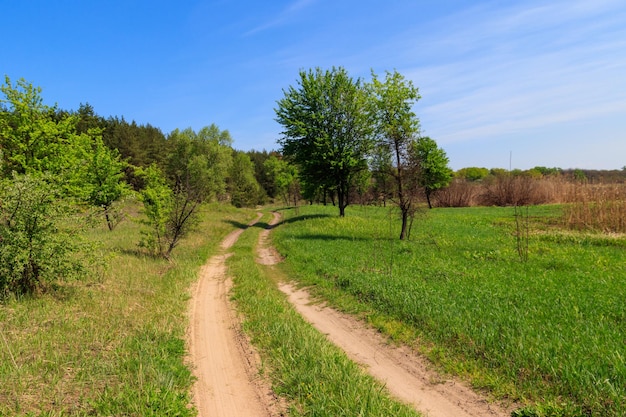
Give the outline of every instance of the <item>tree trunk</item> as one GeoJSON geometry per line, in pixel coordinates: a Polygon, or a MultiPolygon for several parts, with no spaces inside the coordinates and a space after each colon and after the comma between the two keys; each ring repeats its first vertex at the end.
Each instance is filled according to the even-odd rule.
{"type": "Polygon", "coordinates": [[[432,209],[431,201],[430,197],[432,192],[430,189],[426,188],[425,193],[426,196],[429,209],[432,209]]]}
{"type": "Polygon", "coordinates": [[[402,215],[402,223],[401,227],[400,240],[404,240],[405,239],[407,234],[408,220],[408,208],[404,207],[401,207],[402,215]]]}

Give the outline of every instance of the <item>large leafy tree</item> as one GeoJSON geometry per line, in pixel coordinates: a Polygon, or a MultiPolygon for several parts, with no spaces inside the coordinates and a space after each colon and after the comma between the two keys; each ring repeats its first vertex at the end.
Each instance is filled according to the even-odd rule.
{"type": "Polygon", "coordinates": [[[426,196],[429,208],[432,208],[431,197],[433,193],[440,189],[447,187],[453,179],[453,171],[448,167],[449,160],[444,150],[438,147],[436,141],[428,137],[421,137],[412,143],[410,151],[412,159],[418,168],[417,175],[417,181],[419,186],[423,189],[426,196]]]}
{"type": "Polygon", "coordinates": [[[349,193],[361,171],[367,169],[366,156],[371,146],[371,125],[367,108],[367,97],[361,81],[352,79],[344,68],[333,68],[329,70],[318,69],[300,72],[297,86],[291,86],[286,90],[276,109],[277,121],[283,126],[282,137],[278,141],[282,148],[282,153],[296,162],[300,169],[300,175],[305,183],[327,189],[332,189],[337,195],[340,216],[344,216],[346,207],[349,203],[349,193]]]}
{"type": "Polygon", "coordinates": [[[419,100],[418,88],[396,71],[386,73],[385,80],[380,80],[374,73],[369,89],[371,96],[371,103],[376,129],[377,146],[381,148],[376,154],[377,158],[376,163],[379,170],[377,174],[380,179],[385,178],[381,169],[388,168],[388,175],[394,178],[397,198],[397,204],[400,210],[402,219],[400,239],[405,239],[408,233],[409,219],[415,209],[417,195],[412,183],[415,175],[415,166],[411,158],[410,150],[419,132],[419,120],[412,110],[413,104],[419,100]]]}

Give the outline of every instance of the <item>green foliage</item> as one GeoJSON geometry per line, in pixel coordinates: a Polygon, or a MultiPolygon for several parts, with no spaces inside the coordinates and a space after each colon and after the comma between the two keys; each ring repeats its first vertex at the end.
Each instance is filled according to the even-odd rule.
{"type": "Polygon", "coordinates": [[[11,180],[3,180],[0,184],[0,299],[10,294],[21,295],[44,290],[59,281],[82,278],[89,270],[91,258],[86,254],[81,252],[82,247],[80,237],[75,232],[69,208],[59,197],[59,192],[55,185],[41,177],[15,174],[11,180]]]}
{"type": "Polygon", "coordinates": [[[479,181],[483,179],[488,176],[490,172],[487,168],[473,167],[467,167],[456,171],[455,176],[458,178],[463,178],[469,181],[479,181]]]}
{"type": "Polygon", "coordinates": [[[165,178],[160,170],[154,164],[138,172],[144,183],[144,188],[139,192],[139,197],[144,206],[144,212],[147,218],[146,224],[150,227],[148,231],[143,233],[143,236],[139,246],[147,248],[154,255],[163,255],[167,246],[168,226],[173,209],[174,199],[174,194],[171,188],[167,184],[165,178]]]}
{"type": "Polygon", "coordinates": [[[283,126],[282,137],[279,141],[284,155],[294,160],[299,167],[302,180],[315,188],[331,188],[337,193],[340,217],[345,214],[345,208],[349,203],[348,197],[356,176],[361,171],[367,169],[366,156],[371,147],[371,126],[367,109],[367,96],[360,80],[353,80],[342,67],[324,71],[320,69],[301,71],[297,86],[284,90],[284,97],[278,101],[277,122],[283,126]]]}
{"type": "Polygon", "coordinates": [[[6,98],[0,101],[5,107],[0,113],[0,147],[2,151],[2,173],[5,178],[10,177],[12,172],[20,174],[45,173],[50,174],[67,196],[82,198],[85,194],[83,183],[85,170],[89,159],[92,133],[78,134],[76,130],[77,118],[71,115],[65,114],[43,104],[40,88],[36,88],[22,79],[12,86],[10,79],[6,76],[6,82],[0,89],[6,98]]]}
{"type": "Polygon", "coordinates": [[[92,146],[92,151],[91,160],[87,168],[85,184],[89,186],[89,191],[86,197],[86,201],[93,206],[101,208],[104,214],[109,230],[113,230],[119,220],[117,211],[113,210],[113,205],[130,192],[130,188],[124,180],[124,170],[127,164],[121,160],[119,154],[116,150],[112,150],[105,146],[100,136],[96,136],[92,146]]]}
{"type": "Polygon", "coordinates": [[[252,207],[263,202],[261,189],[254,175],[254,166],[247,153],[235,151],[233,158],[232,163],[228,177],[229,187],[229,193],[231,197],[231,203],[236,207],[252,207]]]}
{"type": "Polygon", "coordinates": [[[453,176],[453,172],[448,166],[449,160],[444,150],[438,147],[435,141],[428,137],[421,137],[411,144],[410,154],[415,160],[418,167],[417,180],[419,186],[423,188],[428,202],[429,208],[432,208],[431,199],[431,195],[438,190],[447,187],[450,183],[453,176]]]}
{"type": "Polygon", "coordinates": [[[285,204],[287,204],[291,201],[296,200],[299,196],[299,179],[297,167],[283,159],[272,155],[264,162],[264,166],[268,179],[273,186],[276,196],[280,196],[285,204]]]}
{"type": "MultiPolygon", "coordinates": [[[[137,167],[146,167],[154,163],[163,169],[166,158],[169,152],[169,142],[161,130],[149,124],[144,125],[140,125],[133,121],[129,123],[124,118],[110,117],[106,120],[98,116],[98,127],[102,129],[103,141],[110,148],[118,151],[122,159],[137,167]]],[[[78,109],[82,124],[89,125],[92,121],[94,116],[90,114],[88,110],[82,111],[78,109]]],[[[134,187],[139,185],[133,183],[134,187]]]]}

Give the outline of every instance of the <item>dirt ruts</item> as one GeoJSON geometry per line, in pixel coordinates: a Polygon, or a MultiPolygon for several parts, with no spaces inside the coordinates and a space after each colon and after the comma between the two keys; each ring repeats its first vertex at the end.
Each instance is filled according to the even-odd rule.
{"type": "MultiPolygon", "coordinates": [[[[256,355],[241,332],[239,322],[228,300],[230,281],[226,275],[225,259],[230,255],[224,253],[211,258],[203,268],[191,301],[190,354],[197,382],[194,386],[193,399],[201,417],[218,416],[278,416],[283,414],[267,383],[259,378],[256,355]]],[[[407,348],[391,346],[378,332],[352,317],[323,305],[312,303],[307,291],[289,283],[282,283],[280,288],[301,315],[368,372],[383,383],[392,395],[409,404],[428,417],[474,417],[478,416],[499,417],[509,416],[511,411],[488,402],[461,382],[442,376],[430,369],[426,361],[407,348]]],[[[269,244],[269,228],[260,233],[257,257],[258,264],[271,265],[280,262],[280,256],[269,244]]],[[[223,252],[235,243],[243,228],[230,234],[222,243],[223,252]]],[[[269,225],[276,225],[281,217],[275,212],[269,225]]]]}

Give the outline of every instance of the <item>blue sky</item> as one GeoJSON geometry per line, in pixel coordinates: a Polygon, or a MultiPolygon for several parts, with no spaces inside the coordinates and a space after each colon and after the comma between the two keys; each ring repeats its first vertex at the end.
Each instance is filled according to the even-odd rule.
{"type": "Polygon", "coordinates": [[[447,153],[452,169],[474,166],[529,169],[534,166],[598,169],[620,169],[626,165],[626,3],[621,0],[488,1],[330,0],[241,1],[159,0],[92,1],[4,0],[0,28],[0,75],[8,75],[14,83],[20,77],[43,89],[44,103],[75,111],[81,103],[90,103],[100,116],[118,116],[159,127],[165,133],[188,126],[196,130],[213,123],[231,132],[236,149],[276,149],[281,127],[276,123],[274,109],[286,88],[297,83],[299,70],[342,66],[353,76],[369,81],[371,70],[383,77],[385,70],[397,70],[419,87],[422,98],[413,108],[421,122],[422,133],[436,140],[447,153]]]}

